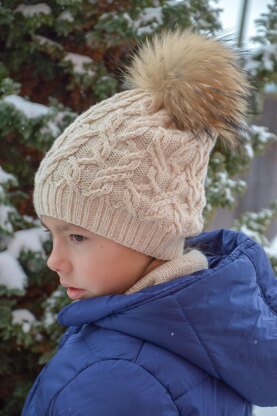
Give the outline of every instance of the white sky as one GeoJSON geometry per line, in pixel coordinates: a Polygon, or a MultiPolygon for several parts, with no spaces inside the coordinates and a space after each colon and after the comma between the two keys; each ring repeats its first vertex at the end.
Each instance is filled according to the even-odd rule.
{"type": "MultiPolygon", "coordinates": [[[[238,34],[243,3],[243,0],[218,0],[217,5],[224,10],[221,14],[221,20],[223,24],[223,28],[229,33],[238,34]]],[[[274,0],[248,0],[248,5],[246,18],[245,31],[245,42],[244,46],[249,48],[249,38],[255,35],[256,32],[255,23],[254,21],[260,16],[260,14],[267,11],[267,5],[272,4],[274,0]]]]}

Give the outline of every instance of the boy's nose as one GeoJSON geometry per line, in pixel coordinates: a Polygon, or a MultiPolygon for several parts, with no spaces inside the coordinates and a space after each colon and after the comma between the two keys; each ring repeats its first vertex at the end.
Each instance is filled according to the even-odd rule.
{"type": "Polygon", "coordinates": [[[47,262],[47,266],[52,270],[58,273],[59,272],[67,273],[71,271],[72,265],[71,267],[71,263],[66,255],[62,251],[58,246],[57,248],[53,242],[53,247],[50,255],[48,258],[47,262]]]}

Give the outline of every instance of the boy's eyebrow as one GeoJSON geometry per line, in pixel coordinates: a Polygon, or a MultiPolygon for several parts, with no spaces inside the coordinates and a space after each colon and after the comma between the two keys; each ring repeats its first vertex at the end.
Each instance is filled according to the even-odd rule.
{"type": "MultiPolygon", "coordinates": [[[[63,225],[57,225],[55,228],[60,231],[68,231],[69,228],[70,230],[70,225],[65,224],[63,225]]],[[[44,224],[42,220],[40,220],[40,221],[42,225],[43,226],[47,229],[49,228],[44,224]]]]}

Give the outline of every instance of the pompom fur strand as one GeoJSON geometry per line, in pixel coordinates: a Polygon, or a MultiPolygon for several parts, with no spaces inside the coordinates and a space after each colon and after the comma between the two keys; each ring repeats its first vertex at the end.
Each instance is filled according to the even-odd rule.
{"type": "Polygon", "coordinates": [[[125,77],[125,81],[129,88],[137,88],[149,92],[154,98],[157,108],[166,108],[177,128],[194,132],[196,136],[204,131],[214,137],[218,134],[229,147],[234,147],[246,136],[248,131],[245,117],[250,88],[245,72],[239,67],[239,56],[237,52],[220,40],[195,33],[191,30],[184,30],[178,29],[172,32],[166,31],[148,40],[142,45],[127,71],[125,77]]]}

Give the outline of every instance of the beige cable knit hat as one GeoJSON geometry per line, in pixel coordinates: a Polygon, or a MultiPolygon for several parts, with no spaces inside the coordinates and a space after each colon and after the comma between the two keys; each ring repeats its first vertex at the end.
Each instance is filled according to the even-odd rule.
{"type": "Polygon", "coordinates": [[[55,142],[42,161],[35,178],[34,203],[38,216],[46,215],[72,223],[150,256],[161,259],[170,260],[182,255],[185,238],[201,233],[203,226],[202,210],[205,204],[204,186],[210,154],[218,135],[233,147],[246,132],[244,117],[249,86],[245,76],[239,67],[237,54],[223,42],[188,31],[177,30],[157,35],[142,46],[129,69],[126,77],[130,90],[115,95],[92,107],[76,119],[55,142]]]}

